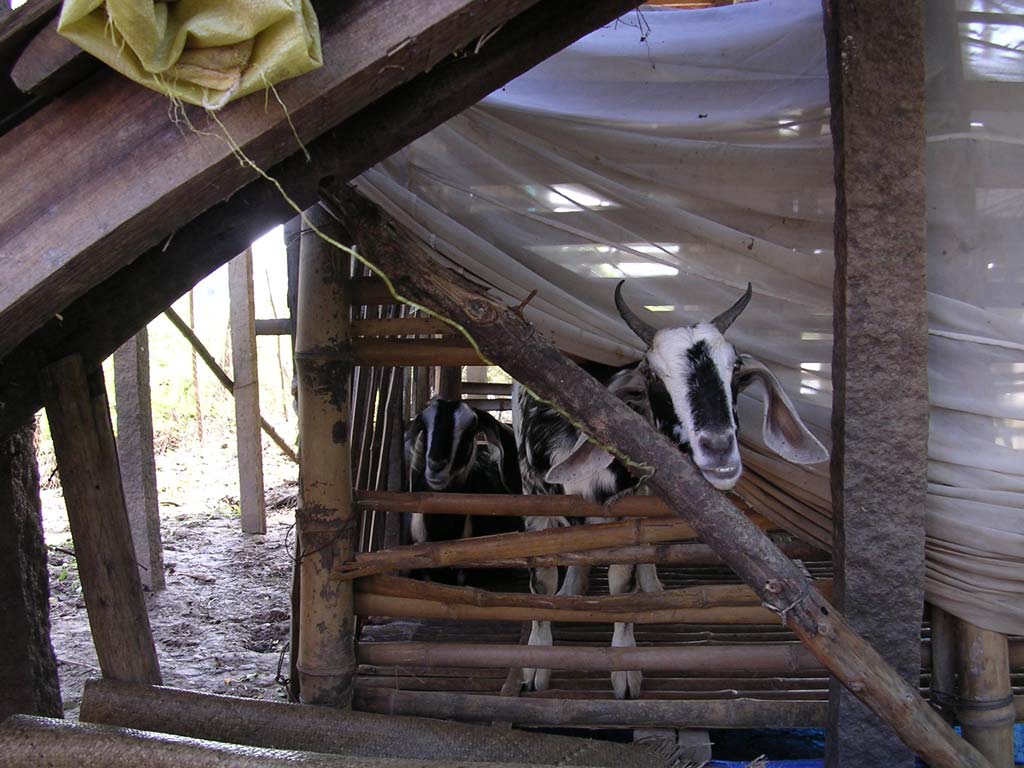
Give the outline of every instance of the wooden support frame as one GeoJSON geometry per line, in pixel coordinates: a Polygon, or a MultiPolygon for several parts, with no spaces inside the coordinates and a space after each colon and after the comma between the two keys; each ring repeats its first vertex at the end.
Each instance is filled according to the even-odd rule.
{"type": "Polygon", "coordinates": [[[133,548],[121,484],[117,452],[101,370],[88,374],[80,357],[72,356],[52,364],[45,369],[44,386],[47,411],[95,649],[104,678],[160,684],[161,677],[133,548]]]}
{"type": "MultiPolygon", "coordinates": [[[[919,695],[847,622],[840,612],[812,589],[799,567],[783,555],[762,532],[734,509],[703,480],[690,461],[640,417],[562,355],[556,348],[511,310],[481,294],[477,286],[447,270],[439,269],[428,248],[353,190],[340,184],[327,184],[320,191],[329,205],[354,233],[360,249],[390,280],[398,297],[405,298],[459,324],[488,358],[567,414],[596,440],[614,448],[636,466],[656,469],[647,481],[650,489],[693,526],[696,531],[783,620],[844,685],[894,729],[903,740],[935,768],[983,767],[990,764],[979,752],[956,735],[919,695]]],[[[523,700],[500,697],[493,701],[518,703],[523,700]]]]}
{"type": "MultiPolygon", "coordinates": [[[[311,232],[303,232],[300,246],[299,287],[295,359],[299,377],[298,400],[300,440],[300,501],[296,523],[299,569],[298,655],[296,665],[299,675],[300,702],[344,707],[350,706],[355,668],[354,647],[355,622],[351,585],[329,579],[333,569],[353,556],[358,528],[352,505],[352,475],[349,435],[349,407],[351,367],[342,353],[349,338],[349,305],[344,287],[349,274],[348,259],[311,232]]],[[[311,224],[336,231],[320,210],[310,211],[311,224]]]]}
{"type": "Polygon", "coordinates": [[[234,384],[232,392],[234,404],[242,531],[248,533],[266,534],[266,509],[264,487],[259,390],[255,321],[252,250],[248,248],[229,262],[228,273],[230,312],[230,331],[234,384]]]}

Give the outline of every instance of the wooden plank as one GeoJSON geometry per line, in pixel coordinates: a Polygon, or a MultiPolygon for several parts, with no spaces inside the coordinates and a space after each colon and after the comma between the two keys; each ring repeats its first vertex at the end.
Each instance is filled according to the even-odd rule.
{"type": "MultiPolygon", "coordinates": [[[[919,637],[925,585],[925,519],[929,422],[925,207],[925,62],[922,0],[830,0],[826,3],[832,132],[836,164],[835,258],[831,491],[837,606],[908,683],[919,670],[919,637]]],[[[884,763],[892,768],[912,768],[915,756],[883,722],[836,682],[831,701],[825,764],[831,767],[884,763]]]]}
{"type": "MultiPolygon", "coordinates": [[[[273,185],[260,179],[177,230],[112,277],[60,311],[61,317],[45,325],[0,364],[0,430],[16,428],[42,405],[37,379],[41,365],[72,353],[81,354],[89,366],[96,365],[206,275],[250,245],[269,228],[292,219],[296,214],[273,185]]],[[[533,8],[508,22],[478,50],[446,59],[351,117],[308,146],[313,162],[309,163],[300,151],[269,170],[292,200],[304,208],[316,202],[318,179],[331,175],[343,179],[351,179],[578,38],[607,23],[635,5],[637,0],[594,0],[583,7],[557,0],[542,0],[533,8]],[[336,147],[359,146],[360,152],[337,152],[336,147]]]]}
{"type": "Polygon", "coordinates": [[[829,670],[935,768],[987,767],[985,758],[950,729],[921,697],[916,684],[910,685],[849,625],[842,613],[810,587],[808,578],[765,534],[729,504],[700,474],[693,463],[646,421],[568,359],[512,309],[483,294],[477,285],[449,270],[439,269],[430,248],[350,187],[334,183],[321,189],[327,204],[355,234],[360,252],[387,276],[402,296],[462,326],[491,360],[560,411],[601,444],[609,446],[645,476],[647,487],[685,520],[765,602],[779,613],[786,625],[828,666],[829,670]]]}
{"type": "Polygon", "coordinates": [[[412,366],[432,364],[449,366],[478,365],[482,362],[478,353],[462,339],[415,339],[365,338],[352,339],[351,346],[353,360],[356,365],[371,366],[412,366]]]}
{"type": "Polygon", "coordinates": [[[81,358],[69,357],[47,366],[44,376],[46,406],[89,620],[98,660],[104,677],[128,681],[160,684],[161,677],[135,558],[120,479],[117,454],[101,370],[88,377],[81,358]]]}
{"type": "Polygon", "coordinates": [[[153,591],[164,589],[165,582],[153,433],[150,379],[148,331],[144,329],[118,349],[114,356],[115,396],[117,423],[117,446],[122,482],[136,560],[142,585],[153,591]]]}
{"type": "Polygon", "coordinates": [[[257,358],[251,248],[229,261],[230,330],[234,379],[233,387],[242,530],[247,533],[266,533],[266,527],[257,358]]]}
{"type": "Polygon", "coordinates": [[[41,96],[56,96],[100,69],[100,62],[57,33],[58,18],[54,18],[31,40],[14,64],[10,74],[12,81],[23,92],[41,96]]]}
{"type": "Polygon", "coordinates": [[[261,94],[229,104],[213,118],[197,107],[184,110],[195,132],[168,118],[168,97],[135,84],[109,71],[79,86],[0,139],[0,198],[7,201],[0,215],[0,331],[0,357],[74,300],[210,207],[250,183],[255,175],[232,155],[233,142],[260,168],[269,168],[296,151],[296,140],[307,143],[376,99],[534,4],[537,0],[353,0],[322,16],[321,31],[324,67],[279,85],[276,90],[290,117],[280,108],[266,109],[261,94]]]}

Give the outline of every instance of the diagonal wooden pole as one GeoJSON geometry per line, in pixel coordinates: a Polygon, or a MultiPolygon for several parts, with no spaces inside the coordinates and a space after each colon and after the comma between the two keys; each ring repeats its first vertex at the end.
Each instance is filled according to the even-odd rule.
{"type": "Polygon", "coordinates": [[[361,252],[389,282],[397,299],[421,305],[458,326],[482,352],[484,356],[568,416],[588,434],[635,465],[653,468],[647,485],[698,533],[848,689],[889,725],[903,741],[935,768],[992,768],[985,758],[957,735],[927,703],[866,641],[854,632],[842,615],[815,590],[801,571],[765,535],[702,478],[690,460],[644,420],[558,351],[553,344],[517,313],[484,295],[475,284],[439,265],[429,248],[353,189],[327,180],[321,188],[322,198],[354,235],[361,252]]]}

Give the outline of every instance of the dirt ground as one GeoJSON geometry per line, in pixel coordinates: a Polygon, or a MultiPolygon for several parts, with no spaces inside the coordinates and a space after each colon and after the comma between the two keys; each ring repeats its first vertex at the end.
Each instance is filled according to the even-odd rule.
{"type": "MultiPolygon", "coordinates": [[[[289,630],[289,603],[297,467],[265,440],[264,467],[268,504],[266,536],[241,533],[234,435],[207,435],[204,443],[168,448],[156,456],[167,589],[145,595],[164,683],[189,689],[272,700],[286,699],[284,688],[276,681],[279,659],[287,645],[289,630]]],[[[49,552],[52,640],[57,659],[66,717],[76,718],[85,680],[100,675],[80,587],[60,485],[42,454],[41,469],[45,534],[49,552]]]]}

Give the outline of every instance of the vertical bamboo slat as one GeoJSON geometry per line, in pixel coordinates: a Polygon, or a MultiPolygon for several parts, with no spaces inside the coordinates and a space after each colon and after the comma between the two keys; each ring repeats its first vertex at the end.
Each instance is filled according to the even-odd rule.
{"type": "Polygon", "coordinates": [[[43,375],[44,398],[68,514],[85,602],[97,656],[104,677],[127,681],[161,684],[161,676],[135,558],[122,488],[117,453],[101,370],[87,376],[81,356],[73,355],[47,366],[43,375]]]}
{"type": "MultiPolygon", "coordinates": [[[[349,423],[349,393],[351,365],[346,356],[350,326],[347,290],[348,260],[310,231],[302,235],[299,274],[299,306],[296,340],[296,359],[299,375],[298,399],[300,432],[300,504],[297,516],[297,533],[300,551],[300,589],[298,670],[301,702],[350,707],[355,668],[352,586],[329,580],[332,568],[352,557],[356,525],[353,517],[349,423]]],[[[319,209],[312,209],[308,215],[316,226],[330,230],[330,222],[319,209]]]]}
{"type": "Polygon", "coordinates": [[[930,699],[932,706],[951,722],[955,720],[956,690],[957,630],[955,617],[935,605],[929,605],[929,612],[931,631],[931,664],[930,699]]]}
{"type": "Polygon", "coordinates": [[[959,621],[958,643],[960,670],[960,693],[956,704],[964,738],[984,755],[995,768],[1011,768],[1014,764],[1014,733],[1015,708],[1011,685],[1007,635],[982,628],[965,621],[959,621]]]}

